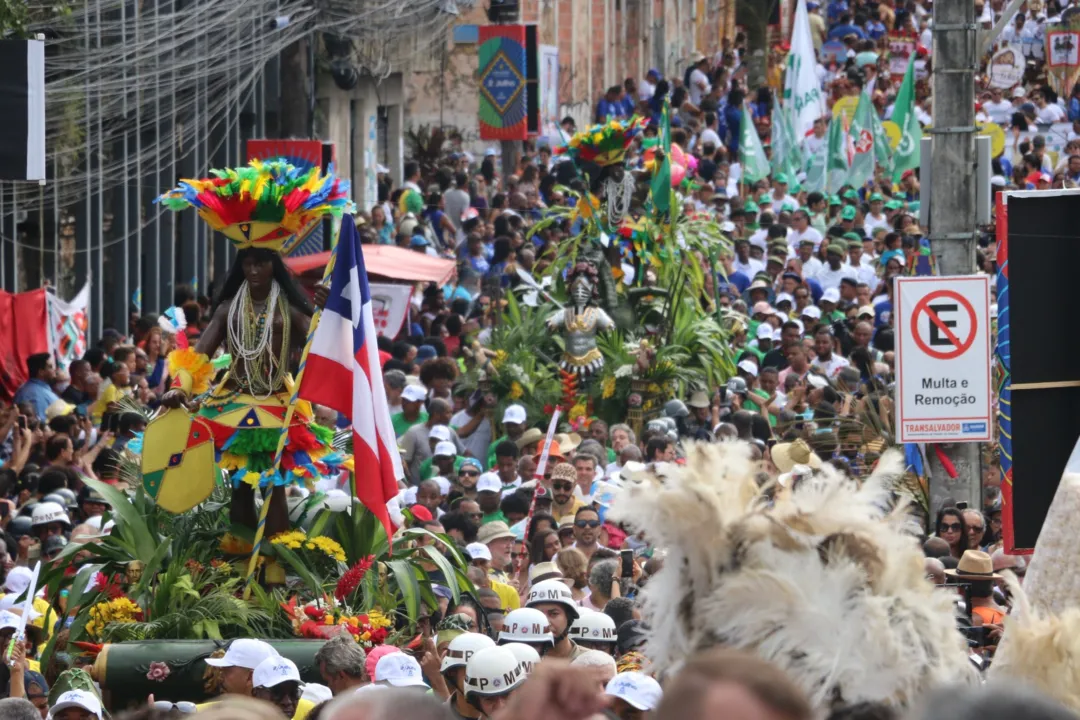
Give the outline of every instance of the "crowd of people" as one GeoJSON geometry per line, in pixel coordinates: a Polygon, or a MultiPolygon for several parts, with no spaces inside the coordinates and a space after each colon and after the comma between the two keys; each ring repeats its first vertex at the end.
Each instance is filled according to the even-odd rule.
{"type": "MultiPolygon", "coordinates": [[[[465,381],[466,371],[483,363],[510,296],[535,307],[545,302],[536,284],[580,229],[572,214],[558,212],[578,205],[575,175],[559,144],[527,143],[507,175],[495,149],[478,156],[459,148],[431,168],[407,161],[400,188],[381,172],[378,204],[356,217],[362,239],[457,261],[452,283],[415,287],[409,319],[397,338],[378,337],[384,387],[405,475],[387,511],[397,532],[420,527],[432,535],[398,540],[464,556],[472,590],[458,601],[439,595],[439,621],[425,629],[421,646],[363,648],[347,634],[329,639],[314,658],[321,683],[303,683],[298,666],[261,639],[233,639],[223,657],[206,661],[221,673],[224,699],[201,707],[178,697],[118,717],[154,718],[194,713],[223,718],[519,718],[766,717],[801,720],[820,714],[784,673],[750,655],[703,651],[670,677],[652,676],[642,601],[665,562],[665,548],[608,515],[612,499],[635,475],[682,463],[690,443],[746,442],[765,479],[764,494],[788,492],[827,467],[862,481],[893,443],[893,277],[934,272],[925,228],[919,225],[919,173],[878,167],[869,183],[832,192],[808,191],[805,172],[772,171],[765,179],[745,183],[739,151],[749,122],[770,153],[772,107],[782,92],[785,44],[770,50],[766,85],[749,88],[746,40],[741,35],[714,57],[694,53],[680,78],[655,70],[607,90],[594,109],[596,122],[644,116],[651,124],[628,149],[627,167],[645,173],[648,140],[657,137],[670,109],[671,142],[686,160],[686,181],[678,184],[684,216],[715,220],[725,239],[708,268],[708,283],[726,331],[734,374],[709,387],[680,387],[642,421],[592,419],[585,430],[561,425],[548,443],[549,414],[465,381]]],[[[12,601],[27,588],[30,567],[60,558],[68,544],[93,542],[112,529],[110,503],[83,482],[87,477],[129,490],[125,454],[140,447],[147,420],[172,386],[166,359],[171,350],[196,345],[217,304],[182,287],[169,314],[133,316],[129,328],[107,330],[82,357],[61,368],[50,353],[26,357],[27,380],[0,410],[0,553],[4,590],[12,601]]],[[[1005,89],[981,77],[978,118],[1012,132],[1013,142],[994,160],[997,189],[1067,187],[1080,181],[1080,89],[1064,99],[1045,81],[1044,29],[1066,10],[1058,1],[1027,0],[1009,23],[1001,40],[1020,45],[1029,61],[1022,83],[1005,89]],[[1043,134],[1021,139],[1030,127],[1075,123],[1062,153],[1051,152],[1043,134]]],[[[999,582],[1005,569],[1022,578],[1028,563],[1002,546],[1000,481],[992,448],[986,448],[982,508],[952,501],[932,508],[918,471],[908,472],[908,489],[921,503],[926,577],[957,599],[958,618],[980,669],[991,660],[1013,600],[999,582]]],[[[882,120],[890,119],[900,80],[889,72],[889,33],[917,37],[916,114],[924,125],[931,119],[931,0],[807,2],[822,91],[829,105],[866,92],[882,120]]],[[[37,659],[65,619],[41,599],[23,642],[12,643],[0,719],[102,720],[102,697],[93,685],[56,694],[37,659]]],[[[17,608],[0,597],[0,647],[20,628],[17,608]]],[[[808,158],[826,142],[831,111],[799,142],[808,158]]],[[[618,281],[630,287],[643,266],[624,256],[614,259],[618,281]]],[[[996,275],[989,227],[974,272],[996,275]]],[[[1005,2],[976,3],[980,24],[996,23],[1005,2]]],[[[339,430],[348,425],[330,408],[314,407],[315,422],[339,430]]],[[[1053,718],[1058,710],[1026,699],[1028,710],[1053,718]]],[[[580,129],[567,117],[563,142],[580,129]]]]}

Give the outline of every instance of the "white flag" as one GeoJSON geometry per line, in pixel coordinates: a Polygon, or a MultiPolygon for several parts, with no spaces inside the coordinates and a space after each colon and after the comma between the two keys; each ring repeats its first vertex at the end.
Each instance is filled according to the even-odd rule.
{"type": "Polygon", "coordinates": [[[812,130],[814,121],[825,114],[825,106],[816,71],[817,63],[806,6],[806,0],[799,0],[795,16],[790,52],[787,59],[784,90],[784,106],[792,108],[793,124],[797,139],[801,140],[812,130]]]}

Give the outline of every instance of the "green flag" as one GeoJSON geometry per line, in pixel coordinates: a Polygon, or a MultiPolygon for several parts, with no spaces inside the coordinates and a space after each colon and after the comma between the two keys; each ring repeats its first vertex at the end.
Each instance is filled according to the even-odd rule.
{"type": "Polygon", "coordinates": [[[827,181],[826,185],[828,193],[836,193],[847,181],[849,166],[847,154],[847,136],[844,126],[844,120],[845,116],[841,115],[830,120],[827,143],[827,158],[826,165],[827,181]]]}
{"type": "Polygon", "coordinates": [[[850,144],[849,151],[851,159],[847,182],[856,188],[861,187],[873,178],[875,161],[873,127],[873,116],[875,112],[870,97],[865,92],[860,95],[854,115],[850,123],[847,142],[850,144]]]}
{"type": "Polygon", "coordinates": [[[768,177],[770,171],[769,164],[763,147],[754,125],[752,115],[748,107],[744,101],[742,109],[742,117],[740,123],[740,135],[739,150],[743,181],[747,183],[753,183],[768,177]]]}
{"type": "Polygon", "coordinates": [[[791,112],[787,104],[782,107],[779,103],[774,102],[771,115],[772,135],[772,154],[770,164],[773,174],[783,173],[789,176],[794,183],[794,178],[802,168],[802,154],[792,126],[791,112]]]}
{"type": "Polygon", "coordinates": [[[912,53],[901,85],[898,91],[891,119],[900,130],[901,137],[893,158],[893,182],[897,182],[905,170],[919,167],[920,159],[921,127],[915,112],[915,88],[914,65],[915,54],[912,53]]]}
{"type": "Polygon", "coordinates": [[[807,192],[827,192],[826,168],[828,159],[828,143],[821,143],[817,151],[806,159],[805,168],[806,178],[802,185],[807,192]]]}
{"type": "Polygon", "coordinates": [[[671,165],[670,158],[671,144],[670,121],[670,109],[669,102],[665,98],[662,110],[659,134],[659,144],[664,153],[664,159],[656,169],[650,187],[653,205],[657,215],[661,216],[670,213],[672,192],[671,183],[671,165]]]}

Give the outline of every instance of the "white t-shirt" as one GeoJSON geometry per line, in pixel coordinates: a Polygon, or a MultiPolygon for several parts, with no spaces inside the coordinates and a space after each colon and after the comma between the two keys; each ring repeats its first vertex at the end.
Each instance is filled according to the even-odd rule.
{"type": "MultiPolygon", "coordinates": [[[[485,417],[470,436],[460,439],[468,454],[486,463],[488,449],[493,439],[491,420],[485,417]]],[[[468,424],[474,418],[465,409],[453,415],[450,421],[450,426],[456,431],[468,424]]]]}
{"type": "Polygon", "coordinates": [[[765,270],[765,266],[762,262],[751,257],[744,265],[737,257],[733,261],[733,265],[734,269],[745,274],[748,278],[753,279],[754,275],[765,270]]]}
{"type": "Polygon", "coordinates": [[[864,219],[864,229],[868,235],[872,235],[873,230],[879,227],[889,228],[889,224],[888,220],[884,214],[876,217],[871,213],[867,213],[864,219]]]}
{"type": "Polygon", "coordinates": [[[1012,104],[1003,98],[1000,102],[987,101],[982,106],[984,111],[993,122],[1004,127],[1009,125],[1014,110],[1012,104]]]}
{"type": "Polygon", "coordinates": [[[690,100],[693,105],[699,106],[703,95],[708,93],[712,88],[705,73],[696,67],[690,74],[690,84],[689,88],[690,96],[690,100]]]}
{"type": "Polygon", "coordinates": [[[832,270],[830,266],[825,265],[816,273],[815,278],[821,286],[823,290],[839,287],[841,279],[846,277],[858,280],[855,270],[848,263],[844,263],[836,270],[832,270]]]}
{"type": "Polygon", "coordinates": [[[804,279],[815,279],[825,266],[818,258],[813,256],[807,261],[802,264],[802,275],[804,279]]]}
{"type": "Polygon", "coordinates": [[[836,377],[842,369],[851,366],[848,360],[834,352],[828,361],[823,362],[816,356],[810,364],[811,368],[818,370],[827,377],[831,379],[836,377]]]}
{"type": "Polygon", "coordinates": [[[1037,119],[1039,123],[1054,123],[1059,122],[1065,119],[1066,115],[1065,111],[1057,103],[1047,103],[1047,105],[1037,111],[1037,119]]]}
{"type": "Polygon", "coordinates": [[[711,143],[716,150],[724,147],[724,145],[718,134],[712,128],[706,127],[700,134],[700,146],[702,147],[707,143],[711,143]]]}
{"type": "Polygon", "coordinates": [[[806,230],[802,232],[791,230],[788,235],[789,245],[795,252],[804,239],[814,240],[814,251],[817,252],[823,240],[822,234],[815,228],[808,226],[806,230]]]}
{"type": "Polygon", "coordinates": [[[812,134],[804,139],[803,144],[805,157],[810,157],[817,154],[821,148],[827,141],[826,137],[819,138],[812,134]]]}
{"type": "Polygon", "coordinates": [[[638,85],[638,96],[640,100],[647,101],[651,99],[655,92],[655,85],[646,80],[641,80],[638,85]]]}

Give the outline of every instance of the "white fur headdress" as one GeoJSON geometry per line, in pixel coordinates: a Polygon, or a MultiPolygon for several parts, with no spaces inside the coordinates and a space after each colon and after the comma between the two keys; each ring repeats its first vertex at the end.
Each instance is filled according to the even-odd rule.
{"type": "Polygon", "coordinates": [[[901,707],[935,684],[969,681],[973,676],[964,640],[956,628],[953,596],[935,589],[925,577],[923,557],[902,509],[890,511],[892,482],[904,471],[899,453],[887,453],[862,487],[828,466],[771,504],[761,495],[747,443],[692,444],[684,467],[671,466],[664,478],[644,473],[630,477],[610,512],[666,551],[664,567],[646,586],[644,615],[652,630],[644,652],[659,672],[673,669],[694,652],[714,645],[748,650],[786,670],[804,690],[822,716],[832,708],[858,702],[878,702],[901,707]]]}

